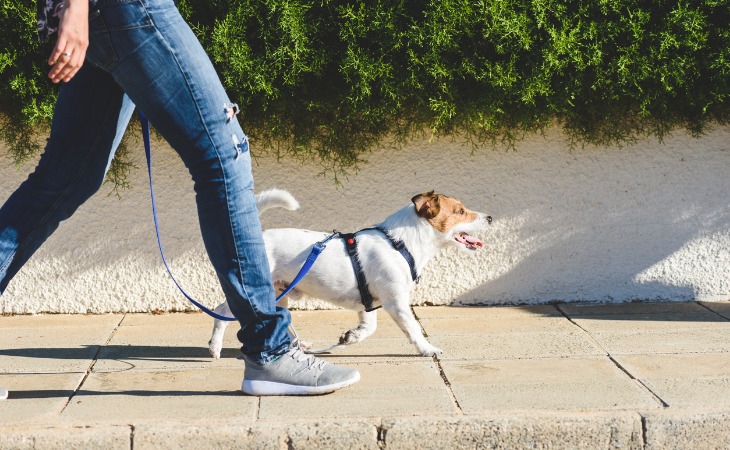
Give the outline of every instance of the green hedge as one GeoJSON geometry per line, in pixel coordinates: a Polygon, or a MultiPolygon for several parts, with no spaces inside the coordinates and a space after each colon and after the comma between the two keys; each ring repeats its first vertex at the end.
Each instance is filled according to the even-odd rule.
{"type": "MultiPolygon", "coordinates": [[[[730,2],[719,0],[471,0],[414,1],[278,0],[182,0],[179,5],[211,56],[230,95],[242,108],[241,121],[257,149],[270,148],[280,156],[315,157],[335,171],[354,167],[372,147],[395,138],[398,143],[422,134],[453,135],[476,144],[511,145],[526,134],[558,123],[576,143],[623,144],[642,136],[661,136],[681,127],[698,136],[711,123],[727,123],[730,105],[730,2]]],[[[0,0],[0,107],[3,138],[10,143],[13,155],[20,160],[38,150],[32,131],[50,119],[56,90],[45,77],[49,47],[35,42],[33,7],[28,0],[0,0]]]]}

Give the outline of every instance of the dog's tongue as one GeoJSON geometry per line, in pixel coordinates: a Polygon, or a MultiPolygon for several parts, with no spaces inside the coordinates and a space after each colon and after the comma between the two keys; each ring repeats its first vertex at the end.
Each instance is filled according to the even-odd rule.
{"type": "Polygon", "coordinates": [[[483,247],[483,242],[477,238],[470,235],[464,232],[463,232],[456,235],[456,240],[464,245],[468,248],[472,249],[476,249],[478,247],[483,247]]]}

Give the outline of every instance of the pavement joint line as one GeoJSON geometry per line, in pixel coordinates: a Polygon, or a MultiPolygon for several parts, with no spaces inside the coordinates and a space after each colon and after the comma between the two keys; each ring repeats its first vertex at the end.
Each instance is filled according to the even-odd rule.
{"type": "Polygon", "coordinates": [[[376,436],[377,444],[380,449],[384,449],[387,448],[387,444],[386,440],[387,430],[383,421],[383,419],[381,419],[379,424],[376,425],[376,436]]]}
{"type": "Polygon", "coordinates": [[[646,418],[644,414],[638,413],[641,419],[641,447],[642,449],[646,449],[647,445],[647,422],[646,418]]]}
{"type": "Polygon", "coordinates": [[[67,409],[73,399],[84,384],[87,379],[93,370],[95,365],[98,360],[98,357],[103,348],[107,346],[114,336],[117,330],[125,319],[127,314],[125,313],[120,320],[116,325],[109,335],[107,339],[104,343],[100,345],[93,357],[91,362],[86,371],[84,375],[72,394],[69,397],[66,403],[60,411],[59,416],[67,409]]]}
{"type": "Polygon", "coordinates": [[[641,380],[635,376],[627,369],[615,359],[608,349],[603,346],[599,341],[595,339],[591,333],[572,319],[557,303],[555,307],[568,321],[581,330],[590,338],[593,343],[603,350],[610,361],[620,370],[624,373],[636,384],[643,390],[649,394],[657,403],[664,408],[668,408],[670,405],[666,402],[648,386],[641,380]]]}
{"type": "MultiPolygon", "coordinates": [[[[437,354],[431,357],[432,358],[438,369],[440,377],[441,377],[448,391],[452,401],[457,409],[458,415],[463,416],[464,412],[453,390],[450,382],[447,377],[439,359],[437,354]]],[[[411,310],[418,323],[421,328],[421,332],[425,337],[429,337],[427,333],[413,307],[411,307],[411,310]]]]}

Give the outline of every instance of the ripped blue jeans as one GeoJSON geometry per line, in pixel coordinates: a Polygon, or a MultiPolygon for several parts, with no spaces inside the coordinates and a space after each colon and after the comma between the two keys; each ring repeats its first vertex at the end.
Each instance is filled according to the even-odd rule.
{"type": "Polygon", "coordinates": [[[99,188],[136,105],[182,158],[193,179],[200,225],[204,243],[231,310],[242,326],[238,335],[244,354],[263,364],[288,350],[290,314],[286,309],[276,306],[254,194],[248,141],[237,121],[228,98],[207,55],[171,0],[100,0],[90,14],[90,43],[84,67],[61,88],[55,108],[50,138],[36,169],[0,209],[0,296],[10,280],[53,231],[99,188]]]}

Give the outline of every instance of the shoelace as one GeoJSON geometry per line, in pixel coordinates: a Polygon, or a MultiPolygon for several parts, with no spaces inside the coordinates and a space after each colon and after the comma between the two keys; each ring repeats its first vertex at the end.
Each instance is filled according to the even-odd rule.
{"type": "Polygon", "coordinates": [[[317,369],[322,372],[326,363],[326,361],[306,353],[302,347],[297,333],[293,326],[289,325],[289,331],[292,336],[292,340],[290,345],[290,349],[296,349],[291,355],[297,362],[302,362],[307,361],[307,366],[302,371],[306,370],[317,369]]]}

